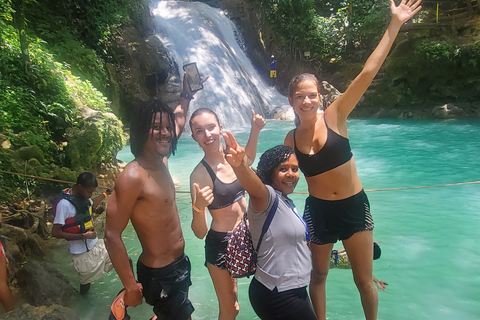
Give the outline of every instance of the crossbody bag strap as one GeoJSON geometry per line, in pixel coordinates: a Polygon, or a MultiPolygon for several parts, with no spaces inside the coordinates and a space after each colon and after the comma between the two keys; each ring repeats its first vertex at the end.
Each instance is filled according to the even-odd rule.
{"type": "Polygon", "coordinates": [[[275,199],[273,204],[266,219],[262,228],[261,234],[258,242],[257,247],[255,251],[258,252],[259,249],[264,236],[270,225],[272,221],[278,206],[278,196],[279,195],[275,194],[275,199]]]}

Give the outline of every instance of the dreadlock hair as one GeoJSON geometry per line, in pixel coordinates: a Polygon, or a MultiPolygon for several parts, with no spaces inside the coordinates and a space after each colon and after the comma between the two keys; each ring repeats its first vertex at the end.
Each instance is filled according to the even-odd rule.
{"type": "MultiPolygon", "coordinates": [[[[160,112],[160,121],[161,123],[164,112],[168,117],[169,122],[171,129],[172,138],[171,145],[171,152],[174,156],[178,140],[177,134],[175,128],[175,115],[168,105],[159,100],[152,100],[143,104],[140,108],[136,109],[131,121],[130,132],[130,145],[132,154],[136,157],[141,155],[145,145],[149,137],[149,135],[150,129],[154,129],[153,128],[155,115],[160,112]]],[[[153,134],[153,130],[150,135],[151,137],[153,134]]]]}
{"type": "Polygon", "coordinates": [[[265,151],[261,156],[258,163],[256,172],[258,176],[265,185],[271,185],[273,181],[273,172],[279,165],[288,160],[291,155],[294,154],[294,150],[291,147],[283,145],[279,145],[265,151]]]}
{"type": "MultiPolygon", "coordinates": [[[[319,83],[319,82],[316,76],[310,73],[303,73],[297,75],[292,78],[289,84],[289,97],[293,98],[294,93],[299,83],[306,81],[313,81],[316,85],[318,91],[319,83]]],[[[300,120],[297,114],[295,112],[295,118],[294,123],[297,128],[300,124],[300,120]]]]}
{"type": "Polygon", "coordinates": [[[193,132],[192,127],[193,119],[197,116],[202,114],[204,113],[208,113],[214,115],[218,125],[220,125],[219,119],[217,115],[213,110],[206,108],[199,108],[193,112],[190,118],[189,123],[190,128],[193,132]]]}
{"type": "Polygon", "coordinates": [[[98,187],[98,183],[96,178],[94,174],[90,172],[82,172],[77,178],[76,184],[81,186],[85,188],[96,187],[94,188],[98,187]]]}

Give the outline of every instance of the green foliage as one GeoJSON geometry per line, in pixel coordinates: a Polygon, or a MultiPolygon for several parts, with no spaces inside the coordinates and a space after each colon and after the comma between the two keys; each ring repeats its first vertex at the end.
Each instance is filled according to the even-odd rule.
{"type": "MultiPolygon", "coordinates": [[[[111,113],[110,103],[85,77],[92,77],[94,81],[105,84],[106,78],[103,71],[103,61],[97,58],[95,52],[74,39],[68,30],[59,28],[58,33],[51,33],[63,40],[61,45],[50,45],[45,41],[31,33],[27,33],[29,45],[30,62],[22,60],[18,32],[11,24],[11,2],[4,0],[0,0],[0,133],[11,142],[11,149],[0,148],[0,170],[22,173],[71,181],[79,173],[64,167],[70,164],[66,152],[66,146],[81,145],[85,142],[72,137],[68,133],[73,130],[81,131],[90,127],[88,137],[93,138],[94,152],[87,154],[90,162],[82,162],[80,167],[87,169],[98,166],[100,163],[112,161],[124,144],[121,122],[111,113]],[[103,120],[91,120],[81,118],[86,112],[90,118],[95,114],[103,120]],[[70,68],[75,69],[83,78],[73,75],[70,68]],[[62,61],[67,58],[75,64],[68,64],[62,61]]],[[[48,183],[17,176],[2,175],[0,189],[0,202],[20,199],[46,187],[48,183]]],[[[54,30],[57,25],[51,24],[48,30],[54,30]]],[[[50,17],[45,17],[46,22],[50,17]]]]}
{"type": "Polygon", "coordinates": [[[376,47],[386,28],[387,24],[387,17],[389,17],[390,10],[389,1],[352,1],[352,10],[349,21],[349,25],[347,29],[347,37],[350,41],[354,50],[348,53],[357,57],[362,60],[371,53],[372,49],[376,47]]]}
{"type": "Polygon", "coordinates": [[[57,61],[63,61],[67,62],[73,74],[77,75],[83,79],[87,79],[93,83],[95,87],[100,89],[102,92],[106,92],[108,87],[108,76],[104,66],[104,61],[96,54],[95,50],[88,48],[83,44],[74,38],[72,34],[65,26],[55,30],[49,30],[53,26],[43,23],[39,23],[36,29],[40,36],[48,42],[49,51],[55,54],[57,61]]]}
{"type": "MultiPolygon", "coordinates": [[[[5,21],[11,22],[12,20],[12,15],[13,11],[10,0],[0,0],[0,21],[5,21]]],[[[2,22],[0,22],[1,25],[2,22]]]]}
{"type": "Polygon", "coordinates": [[[455,44],[444,41],[439,42],[433,41],[424,41],[417,45],[414,52],[420,59],[424,60],[429,63],[456,63],[460,55],[460,48],[455,44]]]}
{"type": "Polygon", "coordinates": [[[448,101],[478,101],[480,94],[478,90],[480,86],[480,66],[472,61],[480,61],[480,41],[470,46],[461,47],[450,41],[417,40],[417,44],[411,41],[409,46],[400,47],[394,53],[392,59],[387,61],[385,68],[385,74],[382,82],[376,89],[375,94],[367,98],[364,105],[394,107],[398,106],[402,107],[414,104],[422,103],[430,106],[448,101]]]}
{"type": "MultiPolygon", "coordinates": [[[[131,0],[90,0],[82,1],[80,5],[77,0],[38,0],[34,9],[29,11],[28,16],[34,29],[41,28],[43,33],[47,32],[51,34],[56,34],[59,25],[66,26],[75,39],[81,40],[88,47],[93,49],[98,48],[100,43],[106,45],[120,25],[133,20],[138,20],[142,11],[145,10],[143,1],[131,0]],[[58,22],[57,24],[51,24],[51,18],[58,22]]],[[[53,40],[52,37],[47,37],[47,41],[53,40]]]]}
{"type": "Polygon", "coordinates": [[[261,6],[269,23],[276,34],[276,45],[281,46],[302,57],[304,51],[310,51],[312,58],[323,62],[338,61],[347,55],[363,59],[377,43],[386,27],[386,22],[389,11],[389,1],[342,0],[324,1],[302,0],[297,1],[285,0],[250,0],[250,2],[261,6]]]}

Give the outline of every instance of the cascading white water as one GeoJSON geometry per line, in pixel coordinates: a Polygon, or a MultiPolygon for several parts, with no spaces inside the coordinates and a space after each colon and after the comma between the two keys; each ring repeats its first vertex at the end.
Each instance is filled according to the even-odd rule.
{"type": "Polygon", "coordinates": [[[200,2],[168,1],[163,0],[153,5],[151,9],[154,16],[157,35],[168,50],[175,61],[181,75],[183,65],[190,62],[196,62],[200,72],[210,77],[204,85],[204,89],[196,95],[191,112],[195,109],[202,107],[206,107],[215,111],[224,127],[228,128],[249,126],[252,108],[257,113],[265,115],[277,107],[288,105],[288,100],[264,82],[238,43],[238,32],[233,22],[226,17],[223,11],[200,2]]]}

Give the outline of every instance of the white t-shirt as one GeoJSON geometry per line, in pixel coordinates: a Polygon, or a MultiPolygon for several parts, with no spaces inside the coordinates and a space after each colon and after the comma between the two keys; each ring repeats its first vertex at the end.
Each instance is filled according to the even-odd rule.
{"type": "MultiPolygon", "coordinates": [[[[65,225],[65,221],[70,218],[74,217],[76,214],[76,210],[74,206],[69,201],[65,199],[61,199],[57,204],[55,216],[54,223],[55,224],[65,225]]],[[[69,247],[69,251],[73,254],[79,254],[87,252],[87,245],[90,251],[95,245],[98,239],[97,237],[93,239],[68,240],[69,247]]],[[[93,202],[90,198],[89,200],[93,205],[93,202]]]]}

